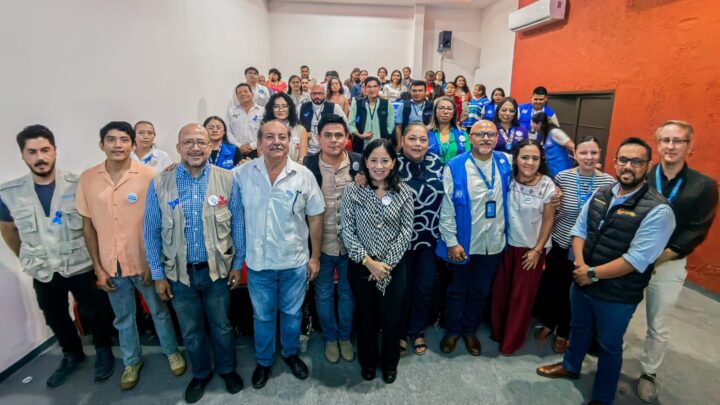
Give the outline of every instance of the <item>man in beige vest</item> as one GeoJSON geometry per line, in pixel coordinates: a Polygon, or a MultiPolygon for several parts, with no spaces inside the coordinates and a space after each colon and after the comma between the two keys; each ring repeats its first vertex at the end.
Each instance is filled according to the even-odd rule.
{"type": "Polygon", "coordinates": [[[193,377],[184,393],[187,403],[197,402],[203,395],[206,386],[212,378],[213,362],[215,371],[224,379],[227,392],[234,394],[243,389],[243,381],[236,372],[235,342],[228,317],[231,290],[240,286],[242,264],[245,256],[245,235],[244,216],[239,188],[230,171],[211,165],[208,161],[212,148],[207,130],[201,124],[188,124],[180,130],[177,148],[182,161],[175,169],[158,174],[150,184],[147,195],[144,230],[145,250],[157,292],[162,300],[171,300],[178,317],[186,350],[190,359],[193,377]],[[204,332],[206,319],[211,337],[204,332]]]}
{"type": "Polygon", "coordinates": [[[95,381],[108,379],[114,373],[114,358],[111,351],[112,317],[107,296],[96,288],[92,264],[82,235],[82,219],[75,208],[75,194],[80,176],[55,169],[56,151],[54,135],[46,126],[34,125],[25,128],[16,137],[24,161],[32,173],[0,185],[0,231],[8,246],[19,259],[23,271],[32,277],[37,300],[46,322],[56,336],[63,351],[63,358],[59,366],[47,381],[49,388],[63,384],[85,358],[81,342],[68,310],[68,291],[72,293],[92,333],[96,350],[95,381]]]}

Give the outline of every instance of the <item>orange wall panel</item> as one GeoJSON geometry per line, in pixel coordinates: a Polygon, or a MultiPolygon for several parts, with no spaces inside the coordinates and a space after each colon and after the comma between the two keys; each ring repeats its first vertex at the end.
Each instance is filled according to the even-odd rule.
{"type": "MultiPolygon", "coordinates": [[[[695,126],[695,148],[688,165],[716,179],[720,178],[720,45],[720,0],[568,0],[566,21],[516,35],[511,93],[522,102],[529,101],[533,87],[544,85],[552,92],[588,92],[613,89],[615,97],[606,165],[611,168],[611,160],[621,140],[629,136],[638,136],[652,142],[655,128],[666,119],[683,119],[695,126]]],[[[715,292],[720,291],[720,220],[716,220],[708,238],[688,260],[689,278],[702,286],[715,292]]],[[[519,0],[519,8],[529,4],[534,0],[519,0]]]]}

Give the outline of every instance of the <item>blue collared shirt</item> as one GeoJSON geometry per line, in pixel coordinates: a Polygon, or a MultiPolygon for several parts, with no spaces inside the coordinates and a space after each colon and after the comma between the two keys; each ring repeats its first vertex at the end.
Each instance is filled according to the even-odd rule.
{"type": "MultiPolygon", "coordinates": [[[[423,112],[425,104],[425,100],[419,105],[411,100],[408,106],[411,109],[410,114],[408,119],[408,123],[412,123],[416,122],[423,123],[423,112]]],[[[404,104],[405,103],[401,102],[396,109],[395,116],[395,124],[402,124],[404,104]]]]}
{"type": "MultiPolygon", "coordinates": [[[[176,179],[179,196],[179,203],[183,210],[185,225],[184,231],[187,244],[187,263],[198,263],[207,261],[207,252],[203,235],[202,213],[209,177],[210,165],[206,164],[199,177],[194,178],[181,163],[176,170],[176,179]]],[[[150,184],[147,195],[144,228],[144,238],[147,259],[153,280],[165,279],[165,274],[162,262],[162,256],[161,211],[153,180],[150,184]]],[[[241,269],[245,256],[245,234],[244,213],[238,183],[234,179],[231,198],[228,203],[228,208],[232,214],[231,225],[231,232],[236,252],[232,265],[232,269],[241,269]]]]}
{"type": "MultiPolygon", "coordinates": [[[[662,204],[653,208],[643,220],[634,237],[627,252],[622,256],[636,271],[643,273],[649,265],[655,262],[661,255],[675,227],[675,218],[670,205],[662,204]]],[[[571,237],[579,237],[587,240],[587,219],[589,206],[594,194],[583,206],[577,220],[570,233],[571,237]]],[[[608,211],[614,206],[623,203],[637,192],[640,188],[626,195],[618,196],[620,186],[617,182],[612,189],[613,196],[608,211]]]]}

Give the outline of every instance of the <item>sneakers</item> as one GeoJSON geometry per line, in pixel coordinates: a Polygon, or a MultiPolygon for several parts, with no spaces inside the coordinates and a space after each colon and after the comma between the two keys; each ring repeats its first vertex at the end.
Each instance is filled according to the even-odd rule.
{"type": "Polygon", "coordinates": [[[135,387],[139,381],[139,374],[141,369],[143,365],[142,361],[132,366],[126,366],[122,375],[121,380],[121,390],[127,390],[131,389],[135,387]]]}
{"type": "Polygon", "coordinates": [[[655,401],[658,395],[658,389],[657,384],[655,380],[656,376],[651,374],[647,374],[643,373],[638,380],[637,391],[638,396],[642,401],[647,402],[651,402],[655,401]]]}
{"type": "Polygon", "coordinates": [[[183,374],[186,370],[186,363],[182,353],[178,351],[178,352],[171,354],[167,356],[169,363],[170,368],[174,376],[179,376],[183,374]]]}
{"type": "Polygon", "coordinates": [[[115,359],[113,355],[112,351],[110,347],[106,347],[102,348],[97,348],[96,351],[94,378],[95,382],[106,380],[114,374],[115,368],[115,359]]]}
{"type": "Polygon", "coordinates": [[[354,349],[352,343],[348,340],[340,340],[339,343],[340,353],[344,361],[351,362],[354,360],[354,349]]]}
{"type": "Polygon", "coordinates": [[[48,379],[46,383],[48,387],[56,387],[62,385],[73,372],[77,369],[78,365],[85,360],[85,354],[75,354],[69,353],[64,355],[58,367],[48,379]]]}
{"type": "Polygon", "coordinates": [[[334,364],[339,362],[340,356],[340,352],[337,341],[329,341],[325,343],[325,357],[329,362],[334,364]]]}

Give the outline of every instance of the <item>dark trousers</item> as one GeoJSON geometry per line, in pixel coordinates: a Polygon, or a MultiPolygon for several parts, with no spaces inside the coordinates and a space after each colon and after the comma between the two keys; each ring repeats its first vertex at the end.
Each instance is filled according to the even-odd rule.
{"type": "Polygon", "coordinates": [[[370,274],[368,269],[358,263],[350,262],[349,267],[349,280],[355,300],[355,304],[358,357],[362,368],[375,368],[379,365],[384,370],[396,370],[400,358],[399,341],[405,331],[402,322],[402,302],[406,286],[406,271],[402,260],[391,272],[392,279],[387,287],[384,295],[377,289],[375,280],[367,280],[370,274]],[[378,332],[382,328],[382,343],[378,346],[378,332]]]}
{"type": "Polygon", "coordinates": [[[500,262],[501,254],[492,255],[470,255],[468,263],[458,264],[449,263],[448,268],[451,278],[447,293],[447,301],[445,309],[446,317],[446,335],[458,336],[475,334],[484,315],[485,307],[489,297],[491,287],[500,262]]]}
{"type": "Polygon", "coordinates": [[[33,284],[39,307],[43,312],[46,323],[54,333],[64,353],[79,354],[83,352],[81,339],[78,334],[77,329],[69,314],[68,291],[72,294],[79,307],[81,318],[88,323],[89,330],[93,336],[93,342],[96,348],[107,348],[111,347],[114,330],[112,325],[113,315],[107,295],[96,287],[96,276],[90,271],[85,273],[68,277],[55,273],[50,282],[44,283],[33,279],[33,284]]]}
{"type": "Polygon", "coordinates": [[[546,327],[550,329],[555,329],[558,337],[568,339],[570,330],[570,288],[573,282],[572,273],[574,269],[573,263],[568,258],[569,249],[563,249],[554,244],[546,259],[546,268],[542,275],[534,307],[534,313],[538,320],[546,327]]]}
{"type": "Polygon", "coordinates": [[[403,302],[405,332],[413,339],[422,334],[430,323],[434,292],[437,276],[437,262],[434,247],[411,251],[407,251],[403,259],[406,270],[407,285],[403,302]]]}

